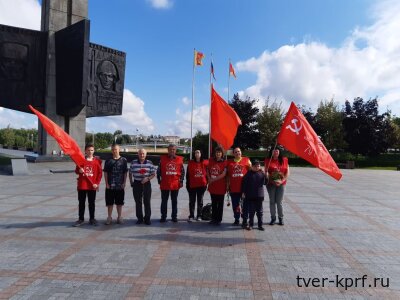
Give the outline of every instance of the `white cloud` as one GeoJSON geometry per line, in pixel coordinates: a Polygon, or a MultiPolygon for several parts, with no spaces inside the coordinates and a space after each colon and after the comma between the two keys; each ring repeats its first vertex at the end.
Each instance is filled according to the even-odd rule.
{"type": "Polygon", "coordinates": [[[173,3],[172,0],[147,0],[147,2],[149,2],[153,8],[160,9],[167,9],[171,7],[172,7],[173,3]]]}
{"type": "Polygon", "coordinates": [[[136,128],[138,128],[140,133],[147,134],[153,133],[155,127],[153,121],[146,113],[144,108],[145,104],[143,100],[135,95],[130,90],[126,89],[124,90],[123,107],[122,116],[96,117],[87,119],[87,131],[104,132],[113,132],[116,130],[122,130],[123,133],[130,134],[136,134],[136,128]]]}
{"type": "Polygon", "coordinates": [[[397,35],[400,30],[400,1],[384,1],[373,7],[374,15],[374,24],[368,27],[355,29],[343,43],[341,47],[331,48],[322,43],[310,41],[294,45],[285,45],[272,52],[265,51],[258,57],[254,57],[236,64],[239,71],[245,71],[257,74],[257,80],[255,84],[240,92],[241,95],[246,94],[253,98],[265,99],[269,96],[283,101],[287,104],[291,101],[309,106],[315,109],[321,100],[333,98],[342,105],[346,99],[351,100],[359,96],[365,99],[378,96],[380,100],[380,106],[384,111],[388,106],[396,114],[400,114],[400,91],[399,87],[400,77],[400,40],[397,35]]]}
{"type": "Polygon", "coordinates": [[[182,103],[185,105],[189,105],[191,102],[191,100],[187,97],[183,97],[182,99],[182,103]]]}
{"type": "Polygon", "coordinates": [[[0,0],[0,24],[4,24],[6,25],[20,27],[37,30],[40,30],[41,14],[41,6],[37,0],[0,0]]]}
{"type": "Polygon", "coordinates": [[[37,129],[38,125],[36,116],[32,114],[24,113],[0,107],[0,128],[4,128],[10,125],[10,127],[17,129],[23,128],[26,129],[30,129],[34,128],[37,129]]]}
{"type": "MultiPolygon", "coordinates": [[[[169,126],[168,134],[172,135],[176,135],[187,138],[190,137],[191,121],[191,110],[182,112],[179,108],[176,111],[176,120],[168,122],[168,128],[169,126]]],[[[193,137],[199,129],[201,131],[204,133],[209,132],[209,105],[202,105],[204,106],[195,107],[193,111],[193,137]]]]}

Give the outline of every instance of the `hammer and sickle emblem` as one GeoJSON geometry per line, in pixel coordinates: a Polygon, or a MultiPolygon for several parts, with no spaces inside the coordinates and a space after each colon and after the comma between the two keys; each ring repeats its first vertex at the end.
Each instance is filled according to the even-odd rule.
{"type": "Polygon", "coordinates": [[[297,119],[295,118],[291,120],[291,122],[294,126],[294,128],[290,125],[286,126],[286,129],[290,129],[293,132],[297,134],[295,135],[299,135],[299,133],[303,126],[302,125],[300,121],[297,119]],[[300,123],[300,127],[297,127],[297,122],[299,122],[300,123]]]}

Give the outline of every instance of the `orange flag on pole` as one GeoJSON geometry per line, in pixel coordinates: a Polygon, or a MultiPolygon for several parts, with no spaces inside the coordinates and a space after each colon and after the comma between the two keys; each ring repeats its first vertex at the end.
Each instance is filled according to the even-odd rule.
{"type": "Polygon", "coordinates": [[[195,66],[202,65],[203,65],[202,60],[205,56],[204,54],[195,50],[194,53],[194,62],[195,66]]]}
{"type": "Polygon", "coordinates": [[[236,80],[236,76],[235,71],[232,64],[230,62],[229,64],[229,75],[234,77],[236,80]]]}
{"type": "Polygon", "coordinates": [[[234,110],[214,89],[212,84],[211,101],[211,138],[221,145],[225,150],[229,149],[232,145],[234,141],[237,131],[238,126],[242,124],[240,119],[234,110]]]}
{"type": "Polygon", "coordinates": [[[81,150],[75,140],[70,136],[60,127],[56,124],[50,119],[41,113],[30,105],[29,107],[37,116],[42,124],[43,127],[49,135],[50,135],[56,140],[60,147],[64,152],[65,154],[70,155],[71,159],[74,161],[77,166],[82,166],[85,162],[85,158],[81,151],[81,150]]]}
{"type": "Polygon", "coordinates": [[[332,157],[302,113],[298,109],[294,103],[292,102],[289,109],[282,126],[277,139],[277,142],[293,153],[306,160],[312,164],[337,180],[341,179],[342,175],[340,171],[332,157]]]}

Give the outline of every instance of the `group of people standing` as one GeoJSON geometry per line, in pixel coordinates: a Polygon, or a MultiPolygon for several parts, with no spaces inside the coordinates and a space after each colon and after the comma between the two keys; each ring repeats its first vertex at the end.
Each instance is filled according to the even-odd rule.
{"type": "Polygon", "coordinates": [[[105,194],[105,200],[108,215],[105,225],[113,224],[112,213],[115,204],[117,212],[116,223],[123,224],[122,211],[125,195],[125,184],[128,177],[132,189],[136,207],[137,224],[151,225],[151,180],[156,176],[161,192],[160,223],[167,222],[168,199],[171,198],[171,204],[172,208],[171,217],[172,222],[177,222],[178,209],[177,204],[179,191],[183,184],[186,176],[186,186],[189,196],[189,210],[188,223],[195,220],[202,221],[203,198],[206,190],[210,192],[212,207],[212,214],[210,224],[221,225],[225,196],[229,195],[231,200],[234,220],[233,225],[238,226],[242,217],[242,227],[251,230],[254,225],[254,216],[257,215],[259,230],[264,230],[263,221],[264,186],[266,184],[270,202],[271,225],[276,223],[276,210],[278,210],[279,225],[284,225],[283,218],[282,200],[289,171],[288,159],[283,157],[279,148],[272,149],[270,155],[265,160],[265,173],[261,168],[259,161],[242,156],[241,149],[236,147],[233,151],[234,158],[226,161],[222,147],[216,147],[212,157],[208,160],[202,158],[200,150],[194,151],[194,158],[188,162],[186,173],[183,162],[183,157],[176,155],[176,146],[171,143],[168,147],[168,154],[161,156],[157,169],[152,162],[146,158],[146,150],[141,148],[138,152],[138,158],[133,160],[129,168],[126,158],[120,156],[118,143],[111,146],[112,158],[106,160],[102,171],[101,161],[94,157],[94,145],[87,145],[85,149],[86,160],[85,165],[77,167],[75,171],[78,176],[79,219],[75,223],[75,227],[84,224],[84,217],[86,197],[88,198],[90,224],[97,225],[95,217],[95,205],[96,193],[102,178],[103,170],[106,185],[105,194]]]}

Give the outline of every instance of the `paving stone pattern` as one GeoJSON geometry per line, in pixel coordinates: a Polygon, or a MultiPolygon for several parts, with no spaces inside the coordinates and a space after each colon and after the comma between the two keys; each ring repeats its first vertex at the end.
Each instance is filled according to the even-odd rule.
{"type": "MultiPolygon", "coordinates": [[[[74,168],[71,163],[48,164],[28,164],[32,175],[15,177],[0,174],[0,299],[307,299],[400,299],[400,172],[388,171],[343,170],[344,177],[339,183],[318,170],[311,168],[293,168],[286,190],[284,202],[285,226],[265,226],[265,231],[246,231],[232,225],[233,215],[230,207],[225,207],[223,221],[220,226],[209,225],[207,221],[188,223],[188,195],[185,189],[180,190],[178,205],[179,222],[159,223],[161,198],[157,183],[153,179],[152,225],[136,225],[135,208],[131,188],[126,187],[126,203],[123,209],[125,224],[105,226],[104,182],[97,195],[96,208],[97,227],[86,224],[78,228],[71,225],[77,220],[78,208],[75,173],[50,173],[48,169],[68,170],[74,168]],[[311,286],[312,279],[328,278],[324,286],[311,286]],[[382,278],[383,284],[373,285],[376,277],[382,278]],[[344,287],[345,279],[353,281],[353,286],[344,287]],[[360,286],[363,275],[367,278],[364,286],[360,286]],[[297,276],[304,278],[299,284],[297,276]],[[358,278],[358,285],[354,287],[354,281],[358,278]]],[[[267,198],[264,204],[264,221],[269,222],[269,206],[267,198]]],[[[206,192],[205,203],[211,202],[206,192]]]]}

